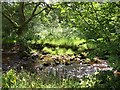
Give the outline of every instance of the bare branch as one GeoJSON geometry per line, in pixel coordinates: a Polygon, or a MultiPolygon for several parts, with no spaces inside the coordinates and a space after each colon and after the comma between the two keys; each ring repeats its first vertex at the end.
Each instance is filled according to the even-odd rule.
{"type": "Polygon", "coordinates": [[[31,16],[35,16],[34,15],[37,9],[40,4],[40,2],[37,4],[36,5],[33,11],[31,16]]]}
{"type": "MultiPolygon", "coordinates": [[[[35,15],[35,13],[37,9],[40,4],[40,2],[37,4],[36,5],[30,17],[25,23],[26,24],[30,22],[35,15]]],[[[42,9],[42,11],[43,11],[43,10],[42,9]]]]}
{"type": "Polygon", "coordinates": [[[42,12],[48,8],[45,8],[43,9],[39,12],[36,14],[33,15],[36,16],[40,14],[42,12]]]}
{"type": "Polygon", "coordinates": [[[35,15],[35,10],[36,12],[37,8],[40,4],[39,2],[35,7],[33,11],[31,16],[30,17],[25,23],[25,24],[29,23],[32,19],[34,17],[38,15],[48,8],[48,7],[43,8],[41,11],[36,14],[35,15]]]}
{"type": "Polygon", "coordinates": [[[10,21],[14,28],[18,28],[20,26],[8,16],[4,13],[2,11],[2,15],[9,21],[10,21]]]}

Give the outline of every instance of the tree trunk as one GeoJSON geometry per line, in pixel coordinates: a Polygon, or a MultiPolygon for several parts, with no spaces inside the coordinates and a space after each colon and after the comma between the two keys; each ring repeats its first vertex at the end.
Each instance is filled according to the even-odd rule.
{"type": "Polygon", "coordinates": [[[19,3],[19,27],[17,32],[18,38],[21,34],[22,36],[23,30],[24,32],[25,24],[24,26],[25,22],[24,9],[24,2],[20,2],[22,3],[19,3]]]}

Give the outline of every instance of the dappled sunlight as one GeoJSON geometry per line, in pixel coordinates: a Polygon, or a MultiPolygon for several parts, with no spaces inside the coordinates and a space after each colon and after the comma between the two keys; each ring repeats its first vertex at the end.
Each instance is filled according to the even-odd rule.
{"type": "Polygon", "coordinates": [[[111,2],[113,3],[105,2],[104,3],[98,2],[58,2],[58,0],[43,0],[46,2],[32,2],[30,3],[26,2],[2,3],[2,39],[2,56],[3,88],[105,88],[115,90],[120,87],[119,85],[120,81],[119,76],[120,78],[120,37],[119,32],[120,30],[119,25],[120,27],[119,21],[120,23],[119,15],[120,7],[119,9],[120,3],[118,2],[111,2]]]}

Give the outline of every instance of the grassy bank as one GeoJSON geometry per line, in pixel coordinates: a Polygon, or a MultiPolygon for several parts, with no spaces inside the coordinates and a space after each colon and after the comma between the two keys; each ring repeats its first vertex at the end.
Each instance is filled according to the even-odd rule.
{"type": "Polygon", "coordinates": [[[3,77],[3,88],[105,88],[106,90],[109,89],[116,88],[120,88],[119,84],[120,82],[118,79],[120,78],[118,77],[114,77],[112,73],[112,72],[109,71],[105,72],[98,73],[98,72],[93,75],[87,76],[84,77],[80,79],[72,78],[61,78],[61,79],[56,76],[52,75],[53,74],[49,75],[40,74],[42,75],[40,75],[33,73],[28,72],[24,70],[20,71],[19,73],[14,70],[11,69],[11,70],[6,73],[4,73],[2,79],[3,77]]]}

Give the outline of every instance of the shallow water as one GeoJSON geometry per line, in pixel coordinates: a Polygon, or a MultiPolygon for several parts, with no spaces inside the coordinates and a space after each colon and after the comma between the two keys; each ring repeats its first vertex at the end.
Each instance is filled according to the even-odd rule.
{"type": "Polygon", "coordinates": [[[52,75],[64,78],[69,77],[74,77],[81,78],[86,75],[90,75],[96,72],[97,71],[113,70],[111,69],[113,68],[109,66],[107,61],[106,60],[102,60],[98,59],[99,62],[98,63],[92,62],[94,63],[90,62],[87,62],[87,64],[84,63],[84,59],[82,59],[79,55],[75,56],[65,55],[40,55],[42,56],[35,55],[36,59],[34,57],[34,59],[30,57],[24,57],[21,59],[19,58],[17,54],[11,53],[7,53],[2,56],[4,56],[6,57],[3,57],[2,68],[5,72],[6,71],[13,67],[18,68],[20,68],[22,66],[29,71],[36,72],[39,74],[49,75],[53,74],[52,75]],[[67,62],[67,66],[66,64],[67,62]]]}
{"type": "Polygon", "coordinates": [[[75,78],[73,77],[78,78],[82,78],[83,76],[90,75],[94,74],[96,71],[101,71],[112,70],[112,67],[110,67],[106,64],[101,66],[107,66],[103,68],[97,67],[101,65],[96,65],[95,67],[95,65],[81,64],[76,64],[66,65],[68,66],[64,65],[60,64],[62,65],[53,66],[55,67],[51,66],[45,67],[41,70],[38,70],[39,75],[40,73],[44,74],[42,73],[49,75],[51,74],[60,78],[62,77],[63,78],[67,78],[68,77],[75,78]]]}

